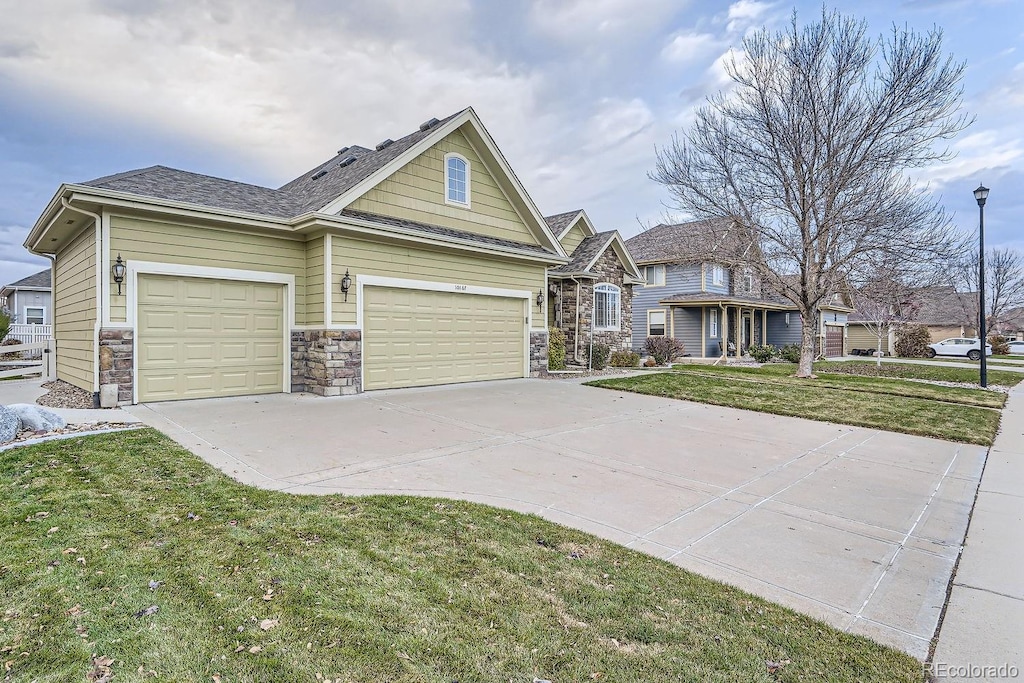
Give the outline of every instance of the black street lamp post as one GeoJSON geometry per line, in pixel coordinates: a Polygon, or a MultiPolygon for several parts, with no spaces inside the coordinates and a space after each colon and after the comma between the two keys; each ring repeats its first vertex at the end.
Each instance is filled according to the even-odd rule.
{"type": "Polygon", "coordinates": [[[985,263],[984,240],[984,207],[989,193],[989,189],[980,184],[978,188],[973,192],[979,207],[979,306],[980,366],[980,387],[987,387],[987,345],[985,299],[985,263]]]}

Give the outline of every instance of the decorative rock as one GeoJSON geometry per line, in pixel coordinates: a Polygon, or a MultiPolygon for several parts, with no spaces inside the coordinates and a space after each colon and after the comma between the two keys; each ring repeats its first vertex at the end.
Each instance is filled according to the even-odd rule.
{"type": "Polygon", "coordinates": [[[18,415],[12,410],[5,406],[0,405],[0,443],[6,443],[12,441],[17,435],[21,424],[18,415]]]}
{"type": "Polygon", "coordinates": [[[58,414],[53,411],[37,405],[29,404],[12,404],[6,407],[11,412],[19,419],[21,430],[48,432],[57,429],[66,427],[66,421],[58,414]]]}

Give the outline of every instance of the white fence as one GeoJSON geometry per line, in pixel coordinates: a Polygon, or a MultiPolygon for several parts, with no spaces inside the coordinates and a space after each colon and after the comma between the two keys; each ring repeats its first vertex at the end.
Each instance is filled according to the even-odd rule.
{"type": "Polygon", "coordinates": [[[53,380],[56,376],[56,355],[54,351],[55,344],[53,339],[27,344],[21,344],[0,347],[0,379],[13,377],[38,375],[44,380],[53,380]]]}
{"type": "MultiPolygon", "coordinates": [[[[52,339],[53,335],[53,326],[48,324],[11,324],[7,336],[2,341],[11,339],[15,339],[25,344],[34,344],[52,339]]],[[[42,355],[41,351],[36,350],[31,352],[24,352],[22,355],[23,358],[27,357],[38,358],[42,355]]],[[[3,353],[8,353],[4,349],[3,353]]]]}

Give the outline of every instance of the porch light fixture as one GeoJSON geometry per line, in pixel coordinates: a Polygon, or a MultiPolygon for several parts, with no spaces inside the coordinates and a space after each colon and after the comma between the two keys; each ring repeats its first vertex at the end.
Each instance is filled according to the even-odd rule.
{"type": "Polygon", "coordinates": [[[543,307],[544,299],[544,290],[542,289],[538,291],[536,299],[536,303],[539,309],[543,307]]]}
{"type": "Polygon", "coordinates": [[[122,294],[121,286],[124,281],[126,273],[126,266],[119,253],[115,262],[111,267],[111,271],[114,282],[118,285],[118,297],[122,294]]]}
{"type": "Polygon", "coordinates": [[[350,289],[352,280],[349,273],[348,268],[342,278],[340,285],[342,293],[344,294],[344,301],[348,302],[347,301],[348,294],[350,289]]]}

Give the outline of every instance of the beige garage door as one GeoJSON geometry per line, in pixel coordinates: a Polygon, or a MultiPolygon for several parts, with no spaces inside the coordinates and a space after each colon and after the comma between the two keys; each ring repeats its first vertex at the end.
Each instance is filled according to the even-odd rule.
{"type": "Polygon", "coordinates": [[[495,379],[523,377],[525,364],[525,300],[490,296],[381,287],[364,287],[364,380],[366,389],[396,388],[495,379]]]}
{"type": "Polygon", "coordinates": [[[284,332],[284,285],[210,279],[143,275],[138,278],[138,302],[137,333],[139,401],[152,401],[283,392],[284,332]]]}

